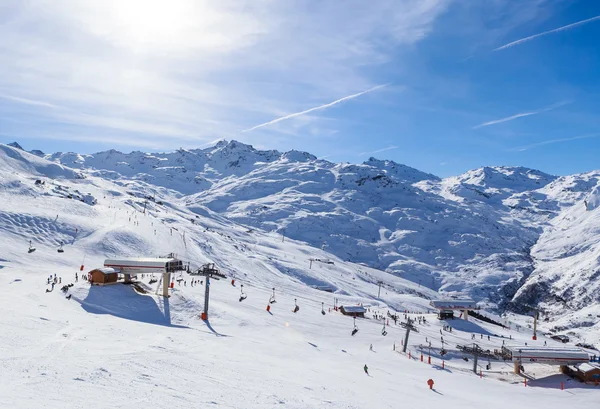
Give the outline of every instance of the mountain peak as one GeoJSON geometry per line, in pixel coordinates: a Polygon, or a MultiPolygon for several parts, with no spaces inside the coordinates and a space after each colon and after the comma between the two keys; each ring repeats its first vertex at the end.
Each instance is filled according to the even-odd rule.
{"type": "Polygon", "coordinates": [[[20,150],[24,150],[22,146],[18,143],[16,141],[14,142],[6,144],[9,146],[20,150]]]}

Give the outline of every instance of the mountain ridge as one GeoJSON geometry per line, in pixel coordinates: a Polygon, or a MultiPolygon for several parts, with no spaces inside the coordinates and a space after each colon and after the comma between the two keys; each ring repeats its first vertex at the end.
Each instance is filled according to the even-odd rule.
{"type": "Polygon", "coordinates": [[[600,171],[558,177],[526,167],[486,166],[444,179],[392,161],[371,158],[359,164],[333,163],[299,151],[256,150],[252,146],[235,141],[221,141],[211,147],[160,153],[105,151],[94,154],[58,153],[44,155],[52,162],[150,194],[169,194],[190,211],[204,215],[207,210],[239,224],[279,234],[326,250],[344,260],[365,264],[450,296],[470,296],[495,310],[518,309],[526,303],[539,303],[547,313],[562,319],[571,315],[578,323],[577,310],[600,304],[595,285],[585,285],[597,275],[590,273],[587,252],[596,251],[600,237],[594,228],[595,217],[578,216],[587,227],[580,233],[576,223],[563,223],[556,227],[559,219],[574,217],[568,212],[589,202],[588,216],[597,212],[597,187],[600,182],[600,171]],[[572,248],[576,258],[570,280],[558,280],[559,274],[547,264],[560,262],[551,257],[547,262],[548,245],[572,248]],[[575,230],[587,246],[575,245],[562,237],[561,232],[575,230]],[[570,294],[578,295],[567,307],[559,300],[570,294]],[[550,290],[550,297],[540,297],[534,294],[550,290]]]}

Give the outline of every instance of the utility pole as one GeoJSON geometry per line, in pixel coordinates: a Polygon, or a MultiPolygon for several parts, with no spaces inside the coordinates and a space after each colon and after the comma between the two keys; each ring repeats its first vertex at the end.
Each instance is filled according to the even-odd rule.
{"type": "Polygon", "coordinates": [[[310,264],[309,265],[309,269],[313,269],[312,268],[313,259],[311,257],[309,260],[310,264]]]}
{"type": "Polygon", "coordinates": [[[285,236],[284,237],[285,229],[283,229],[281,235],[282,233],[282,242],[284,242],[285,236]]]}
{"type": "Polygon", "coordinates": [[[210,278],[214,277],[217,281],[219,278],[213,276],[219,276],[224,277],[218,270],[212,262],[203,266],[201,271],[201,275],[205,276],[205,295],[204,310],[201,315],[201,320],[208,320],[209,299],[210,287],[210,278]]]}
{"type": "Polygon", "coordinates": [[[201,316],[201,319],[206,321],[208,318],[209,299],[210,285],[209,279],[210,279],[208,274],[205,274],[205,297],[204,310],[201,316]]]}
{"type": "Polygon", "coordinates": [[[382,281],[378,281],[378,287],[379,285],[378,293],[378,297],[376,298],[380,298],[381,285],[384,283],[382,281]]]}
{"type": "Polygon", "coordinates": [[[478,358],[478,354],[479,346],[478,345],[474,343],[473,346],[473,371],[476,375],[477,373],[478,358]]]}
{"type": "Polygon", "coordinates": [[[406,331],[403,348],[403,352],[406,353],[407,348],[408,344],[409,336],[411,330],[417,332],[418,332],[418,330],[412,323],[412,319],[408,318],[406,323],[401,323],[401,326],[405,328],[407,330],[406,331]]]}

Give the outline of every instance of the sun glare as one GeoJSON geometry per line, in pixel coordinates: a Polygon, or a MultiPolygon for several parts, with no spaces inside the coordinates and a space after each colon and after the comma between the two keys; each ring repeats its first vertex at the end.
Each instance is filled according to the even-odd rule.
{"type": "Polygon", "coordinates": [[[126,40],[137,46],[167,44],[171,45],[186,41],[186,33],[193,25],[194,3],[186,0],[175,1],[153,0],[125,0],[114,3],[114,18],[122,33],[126,36],[126,40]]]}

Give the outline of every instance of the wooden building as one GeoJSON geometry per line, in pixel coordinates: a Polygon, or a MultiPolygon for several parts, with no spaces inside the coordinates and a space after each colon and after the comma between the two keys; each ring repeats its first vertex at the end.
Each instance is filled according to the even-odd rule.
{"type": "Polygon", "coordinates": [[[345,315],[364,318],[366,311],[365,307],[359,306],[341,306],[339,309],[341,313],[345,315]]]}
{"type": "Polygon", "coordinates": [[[574,365],[570,365],[564,372],[569,375],[573,377],[577,378],[583,382],[600,382],[600,363],[587,362],[585,363],[581,363],[574,365]]]}
{"type": "Polygon", "coordinates": [[[115,283],[118,281],[118,271],[112,268],[108,268],[100,268],[92,270],[88,273],[88,280],[93,284],[99,285],[103,285],[115,283]]]}

